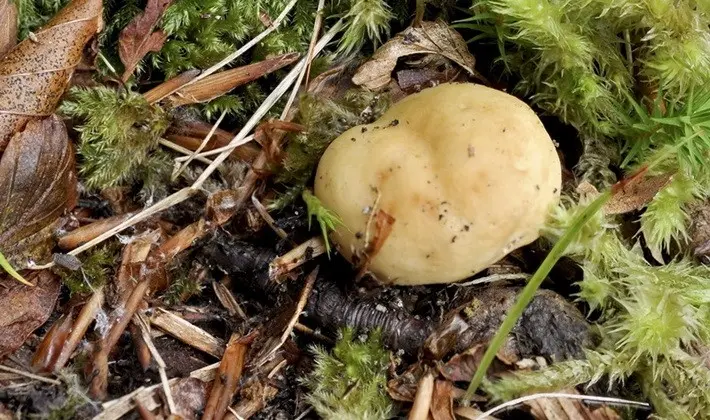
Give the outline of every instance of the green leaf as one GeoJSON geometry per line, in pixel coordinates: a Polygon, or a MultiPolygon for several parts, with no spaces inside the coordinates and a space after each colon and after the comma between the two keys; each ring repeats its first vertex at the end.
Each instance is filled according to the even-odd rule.
{"type": "Polygon", "coordinates": [[[26,285],[31,286],[35,286],[23,278],[11,265],[4,255],[0,251],[0,266],[3,269],[14,278],[20,282],[26,285]]]}

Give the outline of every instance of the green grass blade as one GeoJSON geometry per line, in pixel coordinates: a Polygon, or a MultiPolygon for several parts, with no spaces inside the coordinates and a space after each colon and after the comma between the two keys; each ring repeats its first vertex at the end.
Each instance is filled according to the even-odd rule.
{"type": "Polygon", "coordinates": [[[26,285],[31,286],[35,286],[23,278],[12,266],[2,253],[0,251],[0,267],[3,269],[14,278],[20,282],[26,285]]]}
{"type": "Polygon", "coordinates": [[[585,224],[601,209],[611,196],[611,192],[607,191],[598,197],[583,211],[574,219],[571,225],[554,246],[521,293],[494,336],[489,345],[479,365],[464,397],[464,401],[470,401],[481,383],[489,367],[498,351],[502,346],[527,306],[533,298],[538,288],[556,263],[563,255],[566,249],[585,224]]]}

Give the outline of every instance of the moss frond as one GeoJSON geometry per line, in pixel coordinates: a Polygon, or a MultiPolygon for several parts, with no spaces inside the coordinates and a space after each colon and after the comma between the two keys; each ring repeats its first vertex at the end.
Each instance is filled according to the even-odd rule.
{"type": "Polygon", "coordinates": [[[588,383],[594,378],[595,368],[588,360],[572,360],[554,364],[542,369],[526,372],[514,372],[495,381],[484,381],[482,389],[495,401],[508,401],[526,393],[545,392],[554,392],[572,386],[588,383]]]}
{"type": "Polygon", "coordinates": [[[315,370],[302,381],[310,390],[307,399],[321,417],[328,419],[357,419],[374,420],[391,418],[393,404],[385,389],[387,367],[389,363],[389,353],[382,347],[381,334],[375,330],[367,339],[356,337],[352,329],[344,329],[331,353],[319,346],[313,347],[315,370]]]}
{"type": "Polygon", "coordinates": [[[322,235],[324,239],[327,254],[330,255],[331,250],[329,240],[329,232],[336,229],[338,225],[342,225],[343,223],[341,218],[334,212],[324,207],[320,200],[308,190],[303,190],[302,197],[307,207],[308,227],[311,228],[311,223],[314,216],[320,227],[322,235]]]}
{"type": "Polygon", "coordinates": [[[389,23],[394,17],[390,6],[384,0],[350,0],[350,8],[344,17],[346,21],[346,29],[340,41],[339,52],[343,54],[351,54],[360,49],[367,40],[369,40],[376,44],[381,42],[381,37],[389,31],[389,23]]]}
{"type": "Polygon", "coordinates": [[[91,189],[100,189],[120,185],[128,185],[138,180],[137,174],[141,172],[141,168],[151,163],[151,155],[158,145],[158,141],[169,125],[169,116],[162,108],[148,104],[140,94],[125,90],[116,90],[103,86],[90,88],[73,88],[70,93],[70,98],[62,103],[59,111],[80,121],[76,129],[80,134],[78,152],[81,158],[79,170],[84,177],[87,187],[91,189]]]}
{"type": "Polygon", "coordinates": [[[64,284],[69,290],[71,294],[86,294],[91,293],[98,287],[107,283],[110,275],[118,261],[120,248],[114,243],[110,243],[95,248],[82,255],[80,258],[82,265],[79,270],[73,271],[63,268],[56,269],[64,284]]]}
{"type": "Polygon", "coordinates": [[[640,231],[643,235],[649,248],[656,258],[661,260],[662,251],[669,252],[672,245],[684,245],[689,239],[687,228],[689,221],[687,206],[698,198],[697,183],[679,174],[672,180],[670,184],[660,191],[649,204],[641,217],[641,226],[640,231]]]}

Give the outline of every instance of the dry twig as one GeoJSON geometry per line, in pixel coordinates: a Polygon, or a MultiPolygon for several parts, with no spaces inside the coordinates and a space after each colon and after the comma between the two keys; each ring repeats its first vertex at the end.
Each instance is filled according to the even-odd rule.
{"type": "Polygon", "coordinates": [[[218,358],[223,357],[225,343],[221,340],[211,335],[207,332],[174,314],[159,307],[156,312],[150,319],[151,324],[156,326],[170,335],[188,345],[218,358]]]}

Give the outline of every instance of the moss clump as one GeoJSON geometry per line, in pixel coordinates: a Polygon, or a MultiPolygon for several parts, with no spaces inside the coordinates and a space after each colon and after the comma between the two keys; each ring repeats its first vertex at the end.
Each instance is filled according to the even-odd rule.
{"type": "Polygon", "coordinates": [[[62,113],[78,120],[79,124],[75,128],[80,134],[78,153],[80,157],[79,171],[89,189],[101,189],[121,185],[129,185],[140,180],[138,175],[155,172],[155,168],[165,166],[166,161],[154,153],[158,146],[158,141],[167,129],[170,122],[168,114],[162,108],[148,104],[140,94],[124,89],[115,90],[105,86],[99,86],[91,88],[72,88],[69,99],[63,102],[60,108],[62,113]]]}
{"type": "Polygon", "coordinates": [[[114,241],[109,243],[95,248],[82,255],[80,258],[82,266],[79,270],[73,271],[63,268],[57,268],[56,271],[60,276],[64,285],[68,288],[71,294],[85,294],[92,293],[94,289],[107,283],[110,275],[114,269],[118,261],[120,248],[114,241]]]}
{"type": "Polygon", "coordinates": [[[331,353],[320,347],[314,347],[315,359],[315,370],[303,381],[310,391],[306,398],[319,415],[326,419],[355,419],[374,420],[391,418],[393,405],[386,391],[386,374],[389,361],[389,353],[382,348],[381,335],[376,331],[365,340],[356,337],[351,329],[344,329],[331,353]]]}

